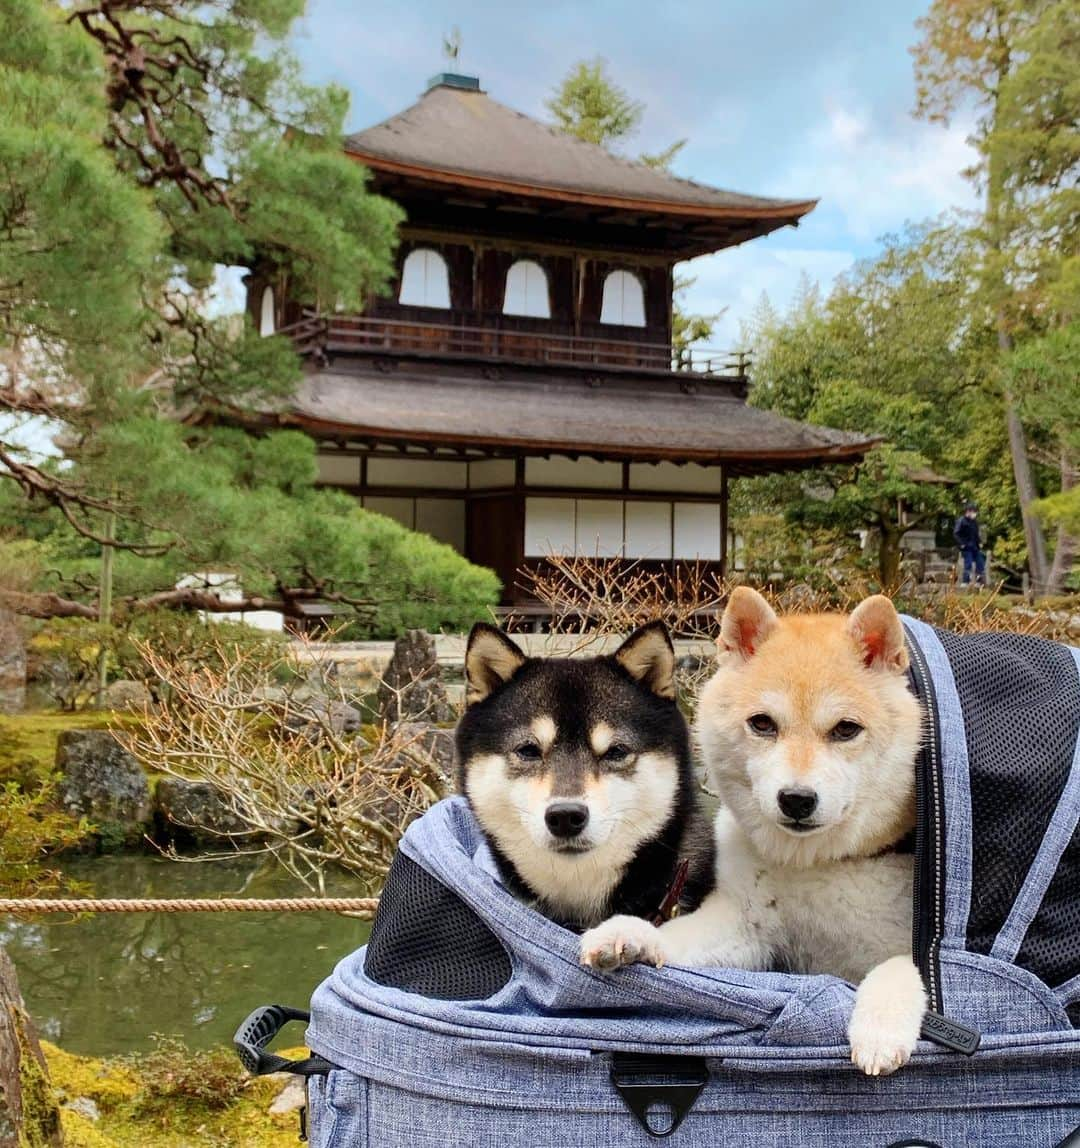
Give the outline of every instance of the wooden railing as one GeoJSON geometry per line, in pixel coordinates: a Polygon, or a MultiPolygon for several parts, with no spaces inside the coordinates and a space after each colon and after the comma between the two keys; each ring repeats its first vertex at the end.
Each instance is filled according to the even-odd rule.
{"type": "Polygon", "coordinates": [[[435,323],[354,315],[308,313],[278,332],[291,338],[301,354],[361,353],[368,354],[402,354],[440,358],[480,359],[487,361],[519,362],[652,373],[686,372],[708,377],[743,379],[750,363],[747,352],[726,352],[694,347],[676,352],[668,345],[627,340],[563,335],[536,331],[435,323]]]}

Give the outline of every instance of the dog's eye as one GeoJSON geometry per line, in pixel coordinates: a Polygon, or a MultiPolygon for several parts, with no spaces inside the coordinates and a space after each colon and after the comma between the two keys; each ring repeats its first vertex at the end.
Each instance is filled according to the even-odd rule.
{"type": "Polygon", "coordinates": [[[534,742],[526,742],[516,747],[514,751],[515,755],[521,760],[529,762],[536,762],[542,759],[543,753],[539,745],[534,742]]]}
{"type": "Polygon", "coordinates": [[[631,755],[631,750],[627,746],[620,743],[615,743],[609,747],[601,757],[602,761],[607,764],[618,764],[623,763],[629,759],[631,755]]]}
{"type": "Polygon", "coordinates": [[[863,731],[863,727],[855,721],[847,720],[842,720],[835,725],[830,732],[830,738],[835,741],[850,741],[863,731]]]}
{"type": "Polygon", "coordinates": [[[768,715],[763,713],[753,714],[749,719],[747,723],[753,732],[761,736],[775,736],[778,731],[777,723],[768,715]]]}

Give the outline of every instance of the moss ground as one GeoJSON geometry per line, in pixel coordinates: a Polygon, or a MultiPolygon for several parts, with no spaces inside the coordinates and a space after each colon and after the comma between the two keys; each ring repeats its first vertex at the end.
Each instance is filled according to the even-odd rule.
{"type": "MultiPolygon", "coordinates": [[[[43,1041],[53,1088],[62,1102],[85,1096],[95,1102],[101,1117],[96,1121],[67,1107],[61,1110],[66,1148],[226,1148],[292,1148],[297,1142],[298,1114],[269,1115],[268,1109],[282,1086],[282,1079],[244,1079],[236,1066],[237,1078],[221,1082],[226,1101],[188,1093],[179,1085],[183,1082],[160,1056],[103,1060],[73,1055],[43,1041]]],[[[207,1060],[207,1072],[223,1071],[221,1058],[233,1054],[221,1051],[191,1055],[207,1060]]],[[[300,1049],[289,1055],[303,1055],[300,1049]]]]}
{"type": "Polygon", "coordinates": [[[54,770],[57,741],[61,733],[70,729],[105,728],[115,721],[115,715],[99,711],[86,711],[71,713],[52,711],[31,711],[13,715],[0,715],[0,782],[15,781],[24,784],[45,777],[54,770]]]}

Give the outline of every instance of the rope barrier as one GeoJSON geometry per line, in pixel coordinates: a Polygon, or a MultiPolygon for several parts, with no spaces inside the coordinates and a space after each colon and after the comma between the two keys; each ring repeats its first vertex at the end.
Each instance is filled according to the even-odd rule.
{"type": "Polygon", "coordinates": [[[378,898],[312,898],[263,899],[237,898],[167,899],[51,899],[17,898],[0,899],[0,913],[68,913],[197,912],[304,912],[323,911],[372,915],[378,904],[378,898]]]}

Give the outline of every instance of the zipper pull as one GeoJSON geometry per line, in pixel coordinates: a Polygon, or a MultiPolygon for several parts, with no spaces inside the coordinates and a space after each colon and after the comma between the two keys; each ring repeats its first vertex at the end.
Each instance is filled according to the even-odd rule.
{"type": "Polygon", "coordinates": [[[977,1030],[948,1018],[931,1010],[927,1010],[924,1016],[920,1032],[921,1037],[942,1046],[969,1056],[975,1053],[981,1041],[981,1033],[977,1030]]]}

